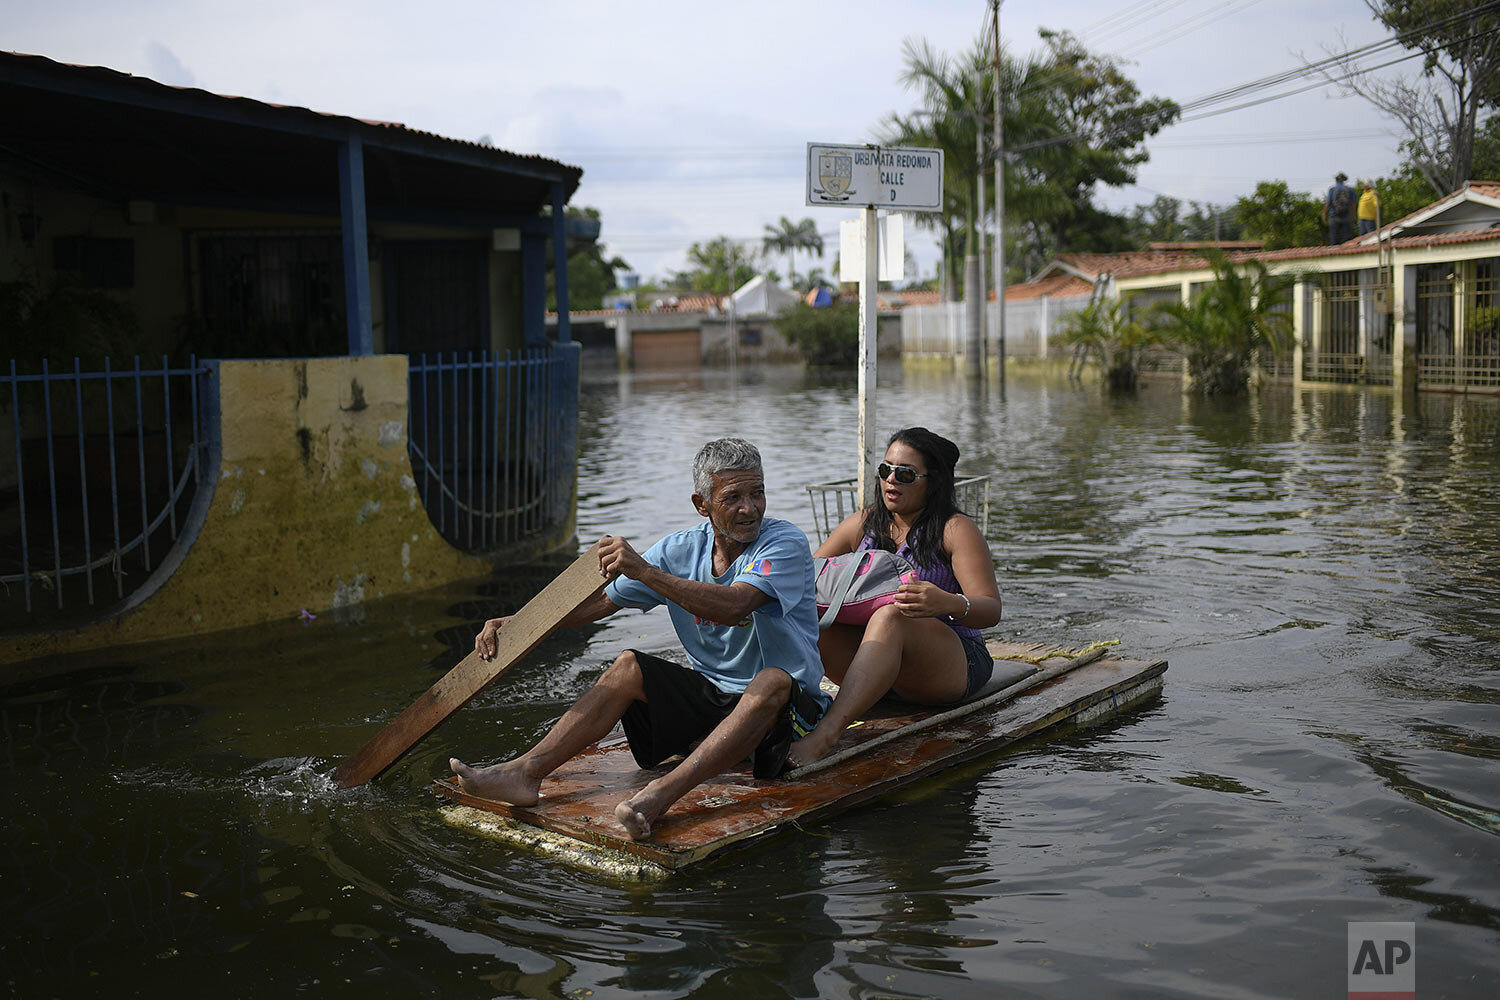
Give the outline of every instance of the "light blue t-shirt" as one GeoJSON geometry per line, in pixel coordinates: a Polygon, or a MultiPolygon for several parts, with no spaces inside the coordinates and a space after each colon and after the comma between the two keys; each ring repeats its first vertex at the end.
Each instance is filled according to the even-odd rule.
{"type": "Polygon", "coordinates": [[[811,548],[805,534],[792,523],[768,517],[763,519],[759,536],[720,577],[713,574],[713,528],[709,522],[667,535],[648,549],[642,558],[665,572],[681,578],[724,585],[744,581],[771,597],[740,624],[726,625],[699,619],[642,583],[622,576],[607,585],[605,593],[616,606],[646,610],[665,603],[692,666],[723,691],[740,693],[763,667],[780,667],[826,709],[831,701],[818,687],[823,670],[817,646],[818,620],[811,548]]]}

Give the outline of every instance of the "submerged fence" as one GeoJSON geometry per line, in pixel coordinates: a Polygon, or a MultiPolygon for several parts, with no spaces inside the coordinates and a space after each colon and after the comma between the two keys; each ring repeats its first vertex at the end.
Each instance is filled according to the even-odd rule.
{"type": "Polygon", "coordinates": [[[138,356],[131,368],[85,372],[76,358],[71,370],[54,371],[44,359],[39,372],[20,372],[13,360],[0,376],[0,428],[10,440],[0,443],[0,628],[85,618],[97,607],[121,601],[141,586],[173,549],[205,474],[204,381],[213,370],[194,359],[175,369],[164,356],[159,368],[143,368],[138,356]]]}
{"type": "Polygon", "coordinates": [[[487,552],[547,533],[565,524],[571,516],[576,475],[579,356],[577,345],[569,344],[492,356],[486,353],[412,355],[409,368],[410,392],[409,450],[413,474],[429,518],[442,536],[453,546],[469,552],[487,552]]]}
{"type": "MultiPolygon", "coordinates": [[[[38,371],[20,371],[13,360],[0,373],[0,630],[69,626],[113,612],[191,544],[195,498],[210,496],[219,417],[216,364],[196,360],[175,368],[165,356],[159,365],[84,371],[79,360],[60,372],[43,360],[38,371]]],[[[576,477],[579,350],[568,343],[516,353],[418,356],[409,359],[408,444],[412,474],[428,516],[443,538],[460,550],[485,554],[554,535],[571,522],[576,477]]]]}
{"type": "MultiPolygon", "coordinates": [[[[1085,307],[1089,301],[1089,295],[1039,298],[1006,302],[1006,356],[1017,358],[1044,358],[1061,352],[1055,341],[1067,316],[1085,307]]],[[[926,306],[909,306],[901,311],[903,355],[962,359],[965,353],[964,302],[949,302],[926,306]]],[[[992,301],[985,304],[985,328],[987,337],[991,342],[998,336],[999,306],[992,301]]]]}

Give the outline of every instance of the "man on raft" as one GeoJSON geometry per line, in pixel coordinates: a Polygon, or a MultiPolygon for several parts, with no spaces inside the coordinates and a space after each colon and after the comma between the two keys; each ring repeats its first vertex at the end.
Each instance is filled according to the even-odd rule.
{"type": "MultiPolygon", "coordinates": [[[[679,754],[685,758],[615,808],[615,816],[633,840],[649,838],[653,824],[687,791],[750,757],[756,778],[777,777],[786,767],[790,743],[814,729],[830,700],[819,688],[818,620],[811,548],[805,534],[792,523],[765,516],[764,474],[758,449],[740,438],[722,438],[704,444],[694,460],[692,504],[707,523],[667,535],[641,555],[623,538],[606,536],[599,545],[600,573],[608,582],[561,623],[577,626],[604,619],[623,608],[649,609],[665,603],[691,667],[685,667],[634,649],[625,650],[534,747],[514,759],[487,767],[472,767],[452,757],[449,762],[462,789],[474,795],[525,807],[537,803],[543,778],[621,723],[638,766],[650,769],[679,754]]],[[[497,634],[509,618],[489,619],[475,639],[475,649],[486,661],[495,655],[497,634]]]]}

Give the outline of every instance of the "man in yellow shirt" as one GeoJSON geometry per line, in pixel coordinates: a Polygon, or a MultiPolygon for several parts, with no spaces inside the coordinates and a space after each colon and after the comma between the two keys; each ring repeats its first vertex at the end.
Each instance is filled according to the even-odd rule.
{"type": "Polygon", "coordinates": [[[1361,182],[1361,193],[1357,207],[1358,231],[1361,236],[1374,231],[1377,227],[1379,215],[1379,206],[1378,197],[1372,181],[1366,180],[1361,182]]]}

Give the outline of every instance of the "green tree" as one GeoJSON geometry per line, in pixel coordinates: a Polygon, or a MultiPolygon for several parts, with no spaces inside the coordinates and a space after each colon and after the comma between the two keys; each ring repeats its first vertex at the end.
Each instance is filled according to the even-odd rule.
{"type": "Polygon", "coordinates": [[[1475,175],[1475,147],[1490,112],[1500,103],[1500,6],[1469,0],[1365,0],[1374,17],[1399,36],[1405,47],[1423,52],[1422,72],[1417,80],[1376,75],[1358,67],[1355,60],[1345,56],[1323,72],[1349,93],[1357,94],[1395,120],[1405,133],[1401,146],[1410,158],[1410,164],[1428,183],[1433,196],[1449,194],[1475,175]]]}
{"type": "MultiPolygon", "coordinates": [[[[1006,157],[1007,260],[1047,257],[1064,250],[1120,250],[1130,245],[1125,220],[1093,203],[1097,186],[1133,183],[1138,166],[1148,158],[1143,140],[1177,117],[1177,105],[1161,98],[1143,98],[1114,59],[1089,53],[1070,33],[1042,30],[1044,52],[1021,58],[1002,52],[1000,66],[1006,157]]],[[[982,220],[977,210],[979,185],[992,186],[994,57],[987,39],[981,38],[970,51],[954,57],[934,49],[925,39],[907,39],[901,82],[921,94],[921,106],[912,112],[889,115],[883,130],[884,143],[938,147],[945,152],[944,205],[941,212],[918,214],[917,224],[938,230],[948,272],[948,288],[957,289],[959,262],[982,220]],[[978,152],[981,122],[986,136],[986,150],[978,152]]],[[[986,217],[993,212],[993,198],[986,197],[986,217]]]]}
{"type": "Polygon", "coordinates": [[[1186,239],[1194,241],[1227,241],[1243,239],[1241,227],[1235,215],[1233,206],[1218,206],[1211,203],[1189,202],[1190,209],[1184,217],[1183,224],[1186,239]]]}
{"type": "Polygon", "coordinates": [[[1500,180],[1500,114],[1491,114],[1487,119],[1475,138],[1474,157],[1471,179],[1500,180]]]}
{"type": "MultiPolygon", "coordinates": [[[[944,155],[943,203],[939,212],[915,214],[915,226],[936,230],[942,248],[949,292],[958,290],[961,260],[976,222],[976,185],[982,175],[977,153],[979,121],[993,104],[985,42],[982,38],[970,52],[954,57],[932,47],[925,38],[907,38],[903,44],[904,68],[899,78],[905,87],[921,93],[921,107],[907,114],[891,113],[883,127],[882,142],[893,145],[943,149],[944,155]]],[[[1006,127],[1011,128],[1010,114],[1006,115],[1006,127]]],[[[1007,60],[1007,68],[1014,71],[1014,63],[1007,60]]]]}
{"type": "Polygon", "coordinates": [[[858,346],[859,306],[854,302],[837,302],[830,306],[818,308],[799,303],[776,318],[776,327],[791,345],[799,350],[808,364],[816,366],[852,366],[857,362],[858,346]]]}
{"type": "Polygon", "coordinates": [[[1278,358],[1292,347],[1293,333],[1289,307],[1296,276],[1272,273],[1261,260],[1250,259],[1233,266],[1220,251],[1212,250],[1205,254],[1214,272],[1214,281],[1185,303],[1179,300],[1157,304],[1152,310],[1169,321],[1159,329],[1161,338],[1185,356],[1192,390],[1204,395],[1244,393],[1247,389],[1257,352],[1264,351],[1278,358]]]}
{"type": "Polygon", "coordinates": [[[1235,217],[1242,230],[1244,238],[1263,241],[1267,250],[1316,245],[1326,242],[1326,230],[1321,218],[1321,202],[1306,192],[1292,192],[1284,180],[1258,182],[1254,194],[1237,199],[1235,207],[1235,217]]]}
{"type": "Polygon", "coordinates": [[[1146,349],[1158,341],[1155,333],[1144,324],[1131,318],[1127,299],[1097,299],[1081,310],[1067,315],[1062,322],[1060,339],[1064,344],[1081,345],[1085,352],[1094,356],[1111,389],[1127,390],[1136,388],[1139,378],[1141,357],[1146,349]]]}
{"type": "Polygon", "coordinates": [[[1135,182],[1138,167],[1150,158],[1144,142],[1178,117],[1179,109],[1173,101],[1157,97],[1143,98],[1136,84],[1125,75],[1118,60],[1088,52],[1071,33],[1043,29],[1040,33],[1047,49],[1042,69],[1033,83],[1046,92],[1044,128],[1053,134],[1031,141],[1012,142],[1007,132],[1007,146],[1017,157],[1018,189],[1014,205],[1048,253],[1100,248],[1088,244],[1111,227],[1099,228],[1101,212],[1089,212],[1099,185],[1118,187],[1135,182]]]}
{"type": "Polygon", "coordinates": [[[1374,182],[1379,203],[1381,224],[1384,225],[1417,211],[1433,201],[1431,186],[1422,174],[1409,164],[1403,170],[1388,178],[1376,178],[1374,182]]]}
{"type": "Polygon", "coordinates": [[[763,248],[768,255],[773,251],[787,254],[789,271],[788,283],[796,287],[796,273],[794,267],[794,253],[800,249],[814,253],[821,258],[824,251],[824,243],[814,220],[809,217],[795,223],[783,215],[776,226],[766,225],[763,240],[763,248]]]}
{"type": "MultiPolygon", "coordinates": [[[[603,246],[596,240],[570,253],[567,263],[570,310],[603,309],[605,297],[617,288],[615,271],[630,271],[630,265],[619,256],[605,259],[603,246]]],[[[599,221],[600,211],[593,207],[566,208],[567,217],[599,221]]],[[[549,269],[546,278],[547,310],[556,311],[555,273],[549,269]]]]}
{"type": "Polygon", "coordinates": [[[704,243],[693,242],[686,253],[688,268],[672,275],[669,283],[676,288],[725,295],[730,294],[757,274],[757,253],[754,249],[746,248],[727,236],[720,236],[704,243]]]}
{"type": "Polygon", "coordinates": [[[1149,205],[1138,205],[1128,215],[1133,240],[1139,246],[1144,246],[1152,242],[1162,242],[1181,241],[1187,238],[1185,223],[1181,216],[1182,203],[1178,199],[1159,194],[1149,205]]]}

